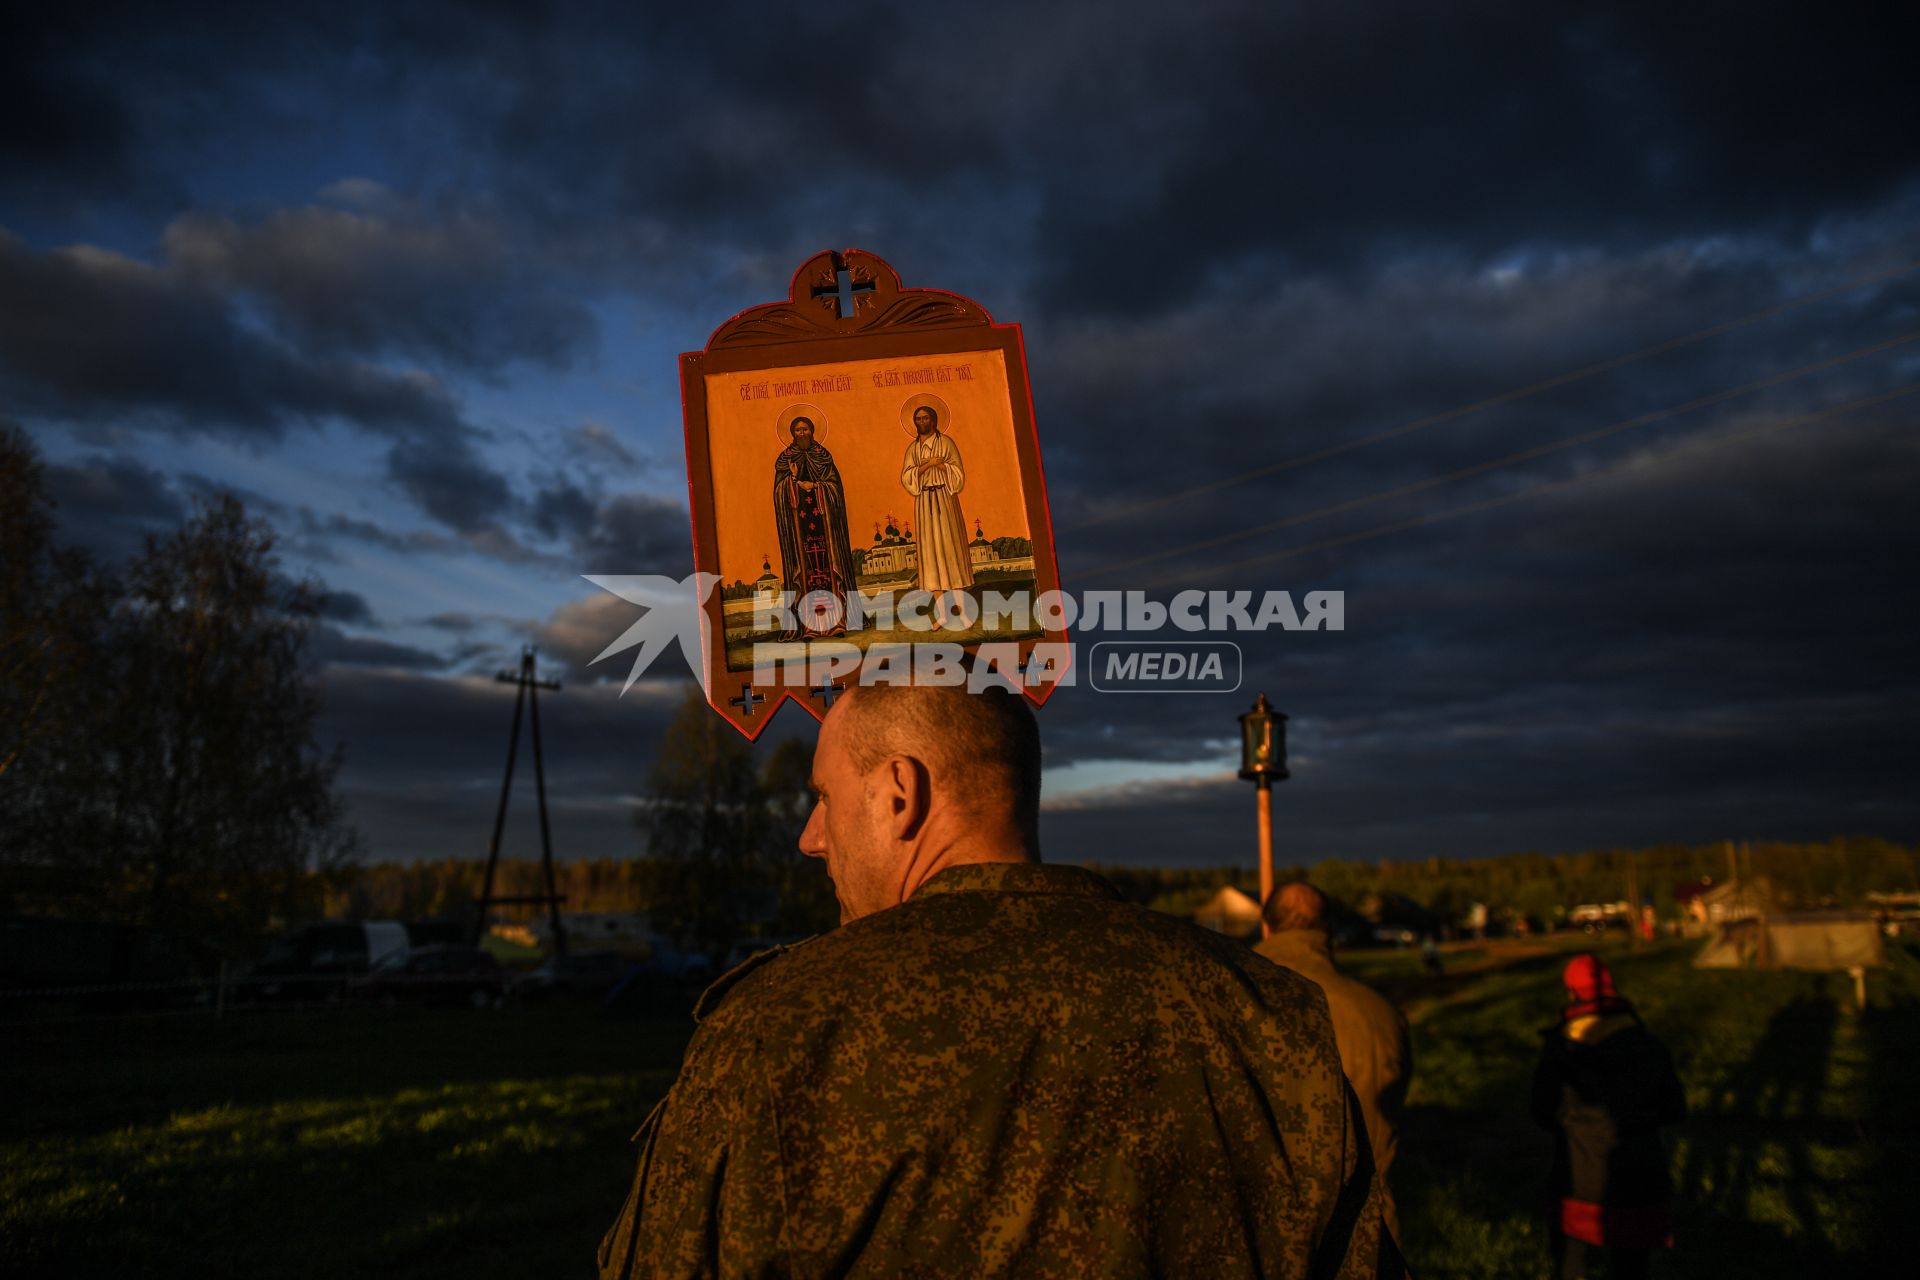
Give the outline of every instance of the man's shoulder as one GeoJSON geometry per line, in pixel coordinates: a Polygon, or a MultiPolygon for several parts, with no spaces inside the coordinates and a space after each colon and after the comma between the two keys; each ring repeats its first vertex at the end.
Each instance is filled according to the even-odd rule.
{"type": "Polygon", "coordinates": [[[847,974],[880,961],[887,949],[882,941],[855,927],[844,925],[832,931],[756,953],[715,980],[697,1000],[692,1014],[707,1035],[732,1029],[748,1018],[762,1022],[767,1016],[791,1013],[806,1018],[846,1003],[860,985],[846,981],[847,974]]]}
{"type": "Polygon", "coordinates": [[[1396,1005],[1383,994],[1362,980],[1335,968],[1332,972],[1332,978],[1327,985],[1327,994],[1330,1002],[1343,1002],[1380,1029],[1405,1027],[1405,1017],[1396,1005]]]}
{"type": "Polygon", "coordinates": [[[704,990],[694,1005],[692,1016],[695,1022],[702,1022],[727,999],[732,991],[751,976],[797,948],[817,940],[817,936],[792,943],[781,944],[756,952],[740,963],[719,976],[704,990]]]}
{"type": "Polygon", "coordinates": [[[944,991],[964,1000],[967,992],[1001,990],[1009,982],[1073,991],[1077,974],[1098,975],[1106,989],[1121,975],[1135,975],[1140,982],[1171,983],[1234,1001],[1250,983],[1272,1007],[1309,1006],[1322,999],[1316,985],[1299,975],[1261,960],[1242,944],[1178,918],[1113,899],[1020,893],[952,893],[922,897],[789,947],[761,954],[717,981],[698,1007],[703,1022],[722,1012],[756,1021],[884,1016],[906,1000],[944,991]]]}
{"type": "Polygon", "coordinates": [[[1393,1002],[1362,980],[1343,971],[1324,949],[1302,944],[1297,937],[1276,933],[1255,947],[1255,952],[1290,972],[1297,972],[1320,987],[1330,1005],[1382,1032],[1396,1032],[1405,1025],[1404,1017],[1393,1002]]]}

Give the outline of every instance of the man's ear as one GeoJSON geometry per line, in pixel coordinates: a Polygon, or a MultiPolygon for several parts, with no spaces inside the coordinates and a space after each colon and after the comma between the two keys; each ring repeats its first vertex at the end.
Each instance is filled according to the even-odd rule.
{"type": "Polygon", "coordinates": [[[931,804],[930,772],[922,761],[909,755],[895,755],[883,764],[884,800],[887,806],[886,817],[889,835],[898,842],[914,839],[926,820],[931,804]]]}

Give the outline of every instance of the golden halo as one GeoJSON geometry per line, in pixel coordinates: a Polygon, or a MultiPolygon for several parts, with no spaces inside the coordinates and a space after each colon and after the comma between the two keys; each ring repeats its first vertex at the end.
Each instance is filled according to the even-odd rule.
{"type": "Polygon", "coordinates": [[[902,428],[910,437],[918,434],[913,422],[913,412],[922,406],[932,408],[937,414],[936,428],[942,433],[951,434],[952,414],[943,398],[931,392],[913,395],[903,405],[900,417],[902,428]]]}
{"type": "Polygon", "coordinates": [[[827,432],[828,423],[825,415],[817,406],[806,403],[797,403],[788,406],[780,411],[776,420],[776,434],[783,447],[792,444],[791,425],[795,418],[804,417],[812,422],[814,429],[813,435],[816,443],[823,442],[827,432]]]}

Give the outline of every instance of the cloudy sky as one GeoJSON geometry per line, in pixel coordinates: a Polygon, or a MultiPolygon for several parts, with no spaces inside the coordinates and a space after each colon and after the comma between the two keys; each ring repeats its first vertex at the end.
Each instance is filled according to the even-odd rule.
{"type": "MultiPolygon", "coordinates": [[[[638,614],[579,575],[690,570],[675,357],[740,308],[782,297],[794,267],[820,249],[856,246],[1023,325],[1066,587],[1345,590],[1345,632],[1248,636],[1243,691],[1183,699],[1064,690],[1045,708],[1051,857],[1172,863],[1250,860],[1251,794],[1232,777],[1234,717],[1260,688],[1291,715],[1293,778],[1277,793],[1281,858],[1424,856],[1858,832],[1917,838],[1915,601],[1920,385],[1920,94],[1913,13],[1898,6],[1142,3],[1046,5],[36,5],[10,14],[0,44],[0,414],[24,425],[46,454],[66,536],[114,559],[218,489],[237,493],[278,531],[285,569],[322,578],[335,594],[316,647],[349,797],[374,858],[483,854],[512,695],[490,677],[531,639],[568,689],[544,704],[556,840],[566,857],[637,852],[628,814],[679,686],[663,677],[616,697],[620,676],[585,662],[638,614]]],[[[812,724],[791,707],[760,746],[812,724]]]]}

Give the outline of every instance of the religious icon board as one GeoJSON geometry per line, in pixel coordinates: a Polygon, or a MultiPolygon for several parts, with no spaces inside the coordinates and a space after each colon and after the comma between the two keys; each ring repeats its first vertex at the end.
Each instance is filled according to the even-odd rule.
{"type": "MultiPolygon", "coordinates": [[[[788,696],[822,717],[835,696],[885,653],[933,643],[1018,654],[1018,667],[1032,666],[1036,645],[1064,647],[1065,631],[1033,604],[1060,587],[1020,331],[955,293],[903,287],[892,267],[869,252],[850,250],[817,254],[794,274],[788,299],[750,308],[717,329],[704,350],[680,357],[696,571],[717,576],[720,586],[706,601],[705,680],[710,705],[752,738],[788,696]]],[[[1037,704],[1051,692],[1051,679],[1016,677],[1037,704]]]]}

